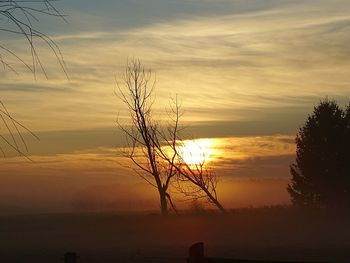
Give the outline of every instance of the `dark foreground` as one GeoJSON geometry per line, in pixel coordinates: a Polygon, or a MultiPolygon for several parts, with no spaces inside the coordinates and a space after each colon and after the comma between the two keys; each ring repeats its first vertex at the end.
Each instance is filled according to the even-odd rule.
{"type": "Polygon", "coordinates": [[[82,214],[41,215],[21,216],[0,216],[0,262],[13,262],[24,263],[28,262],[45,263],[63,262],[63,253],[69,251],[74,251],[79,254],[81,263],[138,262],[185,262],[188,254],[188,247],[195,242],[202,241],[206,244],[205,252],[210,257],[269,260],[306,261],[350,262],[350,214],[327,211],[300,212],[289,209],[250,209],[242,211],[238,211],[226,216],[212,214],[202,215],[194,215],[172,216],[165,218],[155,215],[82,214]]]}

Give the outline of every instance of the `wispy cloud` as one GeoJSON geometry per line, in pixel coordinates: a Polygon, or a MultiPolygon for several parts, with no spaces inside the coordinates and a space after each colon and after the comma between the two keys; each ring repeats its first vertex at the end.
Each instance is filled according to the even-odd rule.
{"type": "MultiPolygon", "coordinates": [[[[20,77],[20,82],[11,77],[12,85],[18,84],[17,90],[36,91],[32,86],[48,86],[47,92],[41,89],[40,98],[29,98],[20,111],[27,105],[26,119],[34,117],[37,113],[35,105],[47,102],[42,121],[56,120],[55,124],[51,122],[47,129],[72,129],[69,123],[73,112],[81,119],[75,121],[77,127],[91,127],[103,124],[108,125],[115,117],[118,111],[123,115],[123,106],[113,95],[115,79],[121,76],[127,57],[139,57],[157,73],[157,110],[164,110],[169,96],[177,94],[183,101],[183,106],[187,113],[187,120],[230,121],[239,119],[253,108],[263,112],[270,109],[281,111],[286,107],[303,108],[304,114],[311,108],[299,103],[308,97],[311,105],[327,95],[344,101],[349,95],[349,53],[348,49],[350,24],[350,7],[347,1],[314,1],[220,1],[201,3],[194,1],[185,1],[174,5],[178,7],[176,17],[170,17],[160,14],[144,23],[140,21],[132,26],[117,26],[118,19],[114,20],[110,12],[106,12],[105,23],[98,11],[94,14],[93,9],[85,10],[86,14],[96,18],[101,27],[78,27],[77,31],[67,30],[53,36],[64,52],[69,69],[71,80],[66,80],[57,70],[53,55],[49,56],[49,50],[42,50],[43,62],[47,65],[50,81],[40,80],[40,84],[33,84],[33,77],[25,74],[20,77]],[[50,96],[50,87],[69,87],[70,93],[57,97],[50,96]],[[200,10],[195,8],[185,9],[186,5],[201,6],[200,10]],[[67,110],[60,110],[60,116],[53,115],[60,108],[67,110]],[[224,114],[230,109],[234,114],[224,114]],[[210,9],[218,11],[210,13],[210,9]]],[[[10,103],[15,103],[22,94],[8,95],[10,103]]],[[[130,15],[132,8],[141,7],[133,2],[127,9],[130,15]]],[[[13,39],[13,44],[18,46],[19,53],[26,51],[13,39]]],[[[161,5],[164,10],[173,3],[167,1],[161,5]]],[[[41,129],[46,128],[34,120],[34,125],[41,129]]],[[[79,10],[78,16],[85,15],[79,10]]],[[[118,6],[122,3],[110,4],[118,6]]],[[[88,24],[94,20],[90,18],[88,24]]]]}
{"type": "Polygon", "coordinates": [[[3,93],[7,92],[10,93],[14,93],[18,92],[29,93],[33,92],[36,93],[43,93],[41,92],[48,93],[52,93],[61,92],[68,93],[72,90],[68,87],[60,86],[48,86],[37,84],[24,83],[22,84],[6,83],[2,83],[0,86],[0,91],[3,93]]]}

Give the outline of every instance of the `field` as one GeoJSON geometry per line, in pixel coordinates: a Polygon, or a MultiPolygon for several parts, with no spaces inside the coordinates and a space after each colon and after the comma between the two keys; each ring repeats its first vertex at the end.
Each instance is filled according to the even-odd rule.
{"type": "Polygon", "coordinates": [[[189,245],[198,241],[204,241],[206,254],[212,257],[225,257],[251,259],[284,260],[295,260],[308,261],[317,260],[350,262],[350,218],[349,214],[324,211],[303,212],[285,208],[271,209],[250,209],[233,210],[229,215],[225,216],[214,214],[190,214],[163,218],[155,214],[140,215],[102,214],[67,214],[0,216],[0,262],[62,262],[63,253],[69,251],[76,251],[80,257],[79,262],[185,262],[189,245]]]}

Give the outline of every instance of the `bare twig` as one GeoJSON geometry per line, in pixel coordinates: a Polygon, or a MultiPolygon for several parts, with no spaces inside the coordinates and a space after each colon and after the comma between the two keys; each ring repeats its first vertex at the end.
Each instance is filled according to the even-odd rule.
{"type": "MultiPolygon", "coordinates": [[[[0,134],[0,140],[17,154],[20,156],[23,156],[30,160],[32,160],[28,156],[28,148],[25,140],[23,136],[23,132],[27,132],[36,139],[39,140],[39,139],[36,135],[23,125],[17,121],[11,116],[4,103],[0,100],[0,130],[4,130],[4,134],[0,134]]],[[[6,155],[4,149],[0,147],[1,154],[5,157],[6,155]]]]}
{"type": "Polygon", "coordinates": [[[42,41],[52,51],[65,75],[68,77],[67,68],[61,50],[52,38],[35,27],[35,23],[39,22],[40,15],[44,15],[58,17],[66,21],[65,16],[56,9],[53,4],[57,0],[29,0],[25,1],[17,0],[0,0],[0,31],[11,34],[15,36],[22,36],[29,46],[31,55],[31,62],[29,62],[17,55],[15,51],[7,47],[2,43],[0,44],[0,48],[3,52],[0,61],[4,67],[16,72],[13,66],[5,60],[5,55],[13,57],[33,73],[35,78],[39,69],[43,73],[45,77],[48,77],[44,65],[43,65],[36,47],[36,40],[42,41]]]}

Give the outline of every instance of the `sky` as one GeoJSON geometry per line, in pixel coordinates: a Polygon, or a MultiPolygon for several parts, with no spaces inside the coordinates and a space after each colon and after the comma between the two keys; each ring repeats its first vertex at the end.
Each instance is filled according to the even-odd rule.
{"type": "MultiPolygon", "coordinates": [[[[41,16],[35,26],[50,36],[59,46],[68,69],[68,79],[64,74],[51,50],[39,41],[35,42],[49,79],[38,71],[36,78],[8,53],[6,58],[20,74],[1,68],[0,97],[14,117],[41,137],[39,142],[27,135],[32,162],[14,156],[8,148],[6,158],[0,158],[0,205],[11,211],[62,211],[98,209],[135,210],[157,209],[157,196],[155,191],[133,173],[118,152],[124,145],[123,135],[116,125],[117,116],[124,121],[128,116],[125,107],[115,94],[116,83],[120,83],[128,59],[137,58],[156,75],[154,113],[162,119],[170,100],[178,96],[184,114],[182,119],[188,138],[205,138],[213,140],[217,155],[212,164],[220,178],[219,187],[219,198],[226,207],[256,206],[289,203],[289,198],[285,189],[289,179],[289,166],[295,157],[294,137],[296,133],[316,104],[325,97],[334,98],[342,107],[348,103],[350,94],[349,83],[350,2],[346,0],[310,0],[298,1],[282,0],[103,0],[99,1],[85,0],[61,0],[54,4],[66,17],[67,22],[51,17],[41,16]]],[[[1,44],[12,49],[26,61],[30,61],[30,51],[26,43],[19,37],[0,32],[1,44]]],[[[1,127],[0,134],[6,131],[1,127]]]]}

